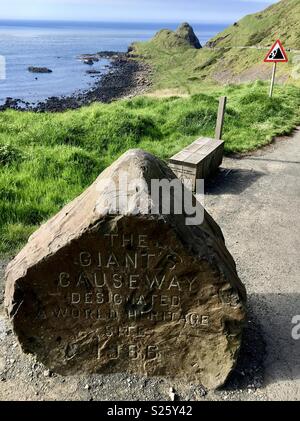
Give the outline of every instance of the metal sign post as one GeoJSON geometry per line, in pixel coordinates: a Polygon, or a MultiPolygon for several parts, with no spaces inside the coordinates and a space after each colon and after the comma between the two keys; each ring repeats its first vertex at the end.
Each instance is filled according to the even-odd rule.
{"type": "Polygon", "coordinates": [[[288,62],[288,58],[285,50],[280,40],[277,40],[273,45],[264,60],[264,62],[269,63],[273,63],[273,67],[271,83],[269,95],[271,99],[272,97],[273,93],[276,74],[276,70],[277,64],[281,62],[284,63],[288,62]]]}
{"type": "Polygon", "coordinates": [[[271,99],[272,98],[275,81],[276,71],[277,66],[277,62],[274,62],[273,65],[272,77],[271,82],[270,91],[269,95],[271,99]]]}

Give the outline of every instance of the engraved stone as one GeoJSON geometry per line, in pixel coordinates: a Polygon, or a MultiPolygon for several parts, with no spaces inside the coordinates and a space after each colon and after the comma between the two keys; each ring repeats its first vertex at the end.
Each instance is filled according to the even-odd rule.
{"type": "Polygon", "coordinates": [[[6,276],[5,304],[15,332],[24,352],[32,353],[52,371],[66,375],[80,372],[95,373],[114,373],[118,372],[175,377],[202,384],[208,388],[215,388],[223,384],[236,363],[246,316],[246,291],[237,275],[234,261],[226,248],[220,229],[206,211],[201,225],[186,225],[186,214],[145,213],[145,203],[149,203],[151,179],[176,179],[166,164],[144,151],[130,150],[105,171],[84,193],[69,204],[31,236],[27,245],[8,266],[6,276]],[[123,174],[127,174],[129,183],[138,180],[150,190],[136,187],[124,193],[123,174]],[[120,204],[126,195],[130,205],[124,210],[120,204]],[[114,193],[113,185],[118,187],[114,193]]]}

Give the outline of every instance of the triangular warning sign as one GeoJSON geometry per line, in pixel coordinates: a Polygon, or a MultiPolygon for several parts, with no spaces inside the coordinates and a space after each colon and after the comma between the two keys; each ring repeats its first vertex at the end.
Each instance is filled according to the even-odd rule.
{"type": "Polygon", "coordinates": [[[288,58],[285,50],[280,40],[277,40],[272,47],[268,53],[264,61],[265,62],[288,62],[288,58]]]}

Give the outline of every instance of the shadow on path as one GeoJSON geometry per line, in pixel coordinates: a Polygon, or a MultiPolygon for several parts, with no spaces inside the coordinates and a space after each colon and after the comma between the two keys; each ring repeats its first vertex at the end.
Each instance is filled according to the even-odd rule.
{"type": "Polygon", "coordinates": [[[208,180],[205,184],[205,194],[232,194],[236,195],[240,194],[244,191],[254,183],[266,173],[253,170],[233,168],[231,169],[221,168],[212,179],[208,180]]]}

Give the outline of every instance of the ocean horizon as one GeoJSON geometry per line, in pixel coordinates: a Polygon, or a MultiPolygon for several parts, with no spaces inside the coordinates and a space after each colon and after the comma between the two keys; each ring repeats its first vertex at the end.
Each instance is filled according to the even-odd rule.
{"type": "MultiPolygon", "coordinates": [[[[53,96],[65,96],[89,89],[95,84],[95,78],[86,73],[87,66],[77,59],[79,55],[109,50],[123,52],[127,51],[129,45],[135,41],[146,41],[152,38],[159,29],[175,29],[182,22],[129,22],[91,22],[69,21],[13,20],[0,20],[0,56],[5,57],[6,67],[6,78],[0,81],[0,104],[4,103],[7,97],[22,100],[33,104],[53,96]],[[28,72],[28,66],[46,67],[54,71],[49,74],[35,74],[28,72]]],[[[194,23],[192,25],[202,45],[228,25],[228,23],[194,23]]],[[[109,61],[104,59],[94,64],[93,69],[100,71],[103,76],[108,70],[109,61]]]]}

